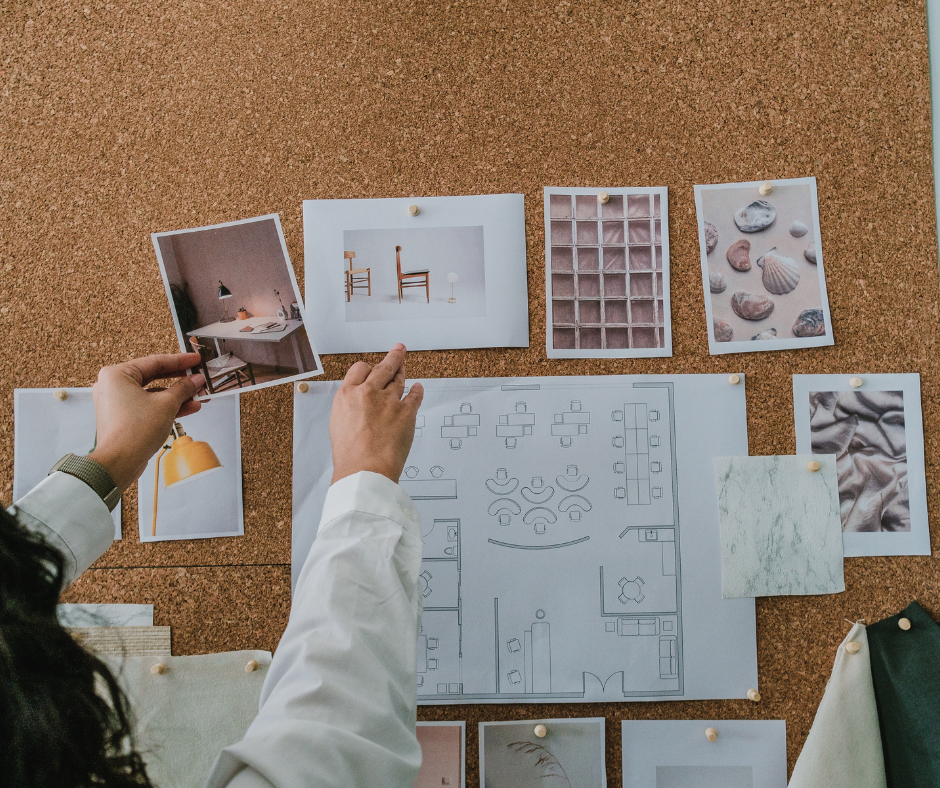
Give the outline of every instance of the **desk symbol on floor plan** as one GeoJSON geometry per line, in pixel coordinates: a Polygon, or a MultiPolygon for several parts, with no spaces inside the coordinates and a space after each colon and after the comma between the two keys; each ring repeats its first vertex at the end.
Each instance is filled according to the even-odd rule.
{"type": "Polygon", "coordinates": [[[517,401],[513,413],[500,415],[498,424],[496,428],[496,435],[505,439],[505,448],[510,449],[515,449],[519,438],[532,435],[536,420],[535,414],[527,411],[527,403],[523,401],[517,401]]]}
{"type": "Polygon", "coordinates": [[[590,413],[583,410],[581,400],[571,400],[568,411],[554,414],[554,420],[551,426],[551,434],[560,438],[560,445],[564,448],[572,448],[574,437],[587,434],[590,421],[590,413]]]}
{"type": "Polygon", "coordinates": [[[474,413],[471,403],[463,402],[460,406],[460,413],[444,417],[444,424],[441,428],[441,437],[449,440],[450,449],[459,450],[462,446],[463,439],[477,436],[481,422],[480,415],[474,413]]]}

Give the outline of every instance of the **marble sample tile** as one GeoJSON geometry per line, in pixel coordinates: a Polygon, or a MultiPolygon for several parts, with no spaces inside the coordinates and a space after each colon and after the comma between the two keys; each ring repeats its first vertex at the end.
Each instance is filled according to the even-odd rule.
{"type": "Polygon", "coordinates": [[[57,605],[57,616],[63,626],[72,628],[105,627],[134,627],[154,625],[154,606],[150,604],[123,604],[67,603],[57,605]]]}
{"type": "Polygon", "coordinates": [[[724,598],[835,593],[844,591],[843,554],[836,459],[834,455],[798,455],[792,456],[719,457],[715,461],[718,490],[722,556],[722,589],[724,598]],[[815,473],[808,466],[814,461],[820,464],[815,473]]]}

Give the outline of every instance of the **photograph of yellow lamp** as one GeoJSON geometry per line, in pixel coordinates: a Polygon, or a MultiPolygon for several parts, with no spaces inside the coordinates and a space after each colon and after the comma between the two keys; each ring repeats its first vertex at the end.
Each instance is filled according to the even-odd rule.
{"type": "Polygon", "coordinates": [[[156,458],[153,503],[153,519],[151,536],[156,536],[158,505],[158,496],[161,462],[164,467],[164,487],[186,483],[205,476],[223,467],[216,454],[207,442],[197,441],[185,433],[180,423],[176,422],[166,444],[162,448],[156,458]]]}

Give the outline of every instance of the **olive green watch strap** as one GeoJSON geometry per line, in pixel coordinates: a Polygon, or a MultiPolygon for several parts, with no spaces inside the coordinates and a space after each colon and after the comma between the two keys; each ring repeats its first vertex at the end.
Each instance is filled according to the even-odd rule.
{"type": "Polygon", "coordinates": [[[68,454],[59,460],[48,473],[63,472],[73,476],[86,483],[103,501],[107,506],[109,511],[113,511],[120,499],[121,493],[108,471],[100,464],[89,458],[72,454],[68,454]]]}

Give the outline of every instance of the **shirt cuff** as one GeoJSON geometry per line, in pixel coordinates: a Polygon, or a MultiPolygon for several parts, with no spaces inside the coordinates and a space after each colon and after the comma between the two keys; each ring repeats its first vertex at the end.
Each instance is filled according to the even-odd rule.
{"type": "Polygon", "coordinates": [[[318,533],[322,532],[333,521],[352,510],[392,520],[420,538],[421,534],[420,515],[410,498],[403,488],[383,475],[367,471],[361,471],[355,474],[345,477],[330,486],[324,504],[318,533]]]}
{"type": "Polygon", "coordinates": [[[29,529],[42,535],[64,554],[66,561],[66,584],[70,583],[104,553],[114,541],[114,522],[105,503],[84,481],[65,473],[57,472],[48,476],[15,504],[14,513],[18,520],[29,529]]]}

